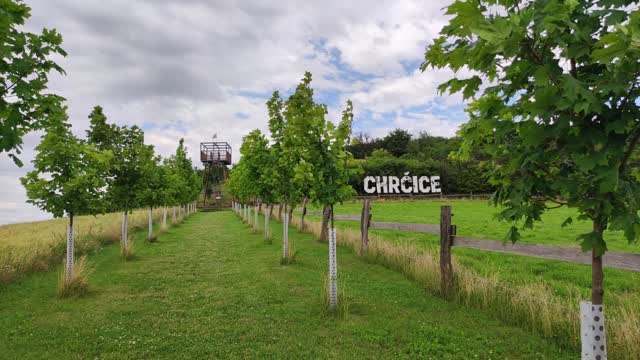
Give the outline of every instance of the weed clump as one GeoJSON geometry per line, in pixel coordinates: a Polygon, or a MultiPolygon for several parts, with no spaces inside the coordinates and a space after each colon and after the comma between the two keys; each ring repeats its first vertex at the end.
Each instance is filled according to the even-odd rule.
{"type": "Polygon", "coordinates": [[[133,238],[134,237],[129,236],[129,238],[127,241],[127,247],[125,248],[121,248],[121,254],[124,260],[126,261],[133,260],[135,257],[135,242],[133,238]]]}
{"type": "Polygon", "coordinates": [[[82,256],[78,260],[74,261],[73,271],[70,279],[67,281],[66,267],[63,263],[63,268],[59,273],[57,291],[57,296],[60,298],[79,297],[87,294],[89,290],[88,277],[93,270],[89,265],[86,256],[82,256]]]}
{"type": "Polygon", "coordinates": [[[321,298],[322,312],[323,316],[336,318],[337,319],[344,319],[348,317],[349,313],[349,302],[347,297],[345,293],[345,285],[343,281],[338,281],[338,294],[337,305],[335,308],[331,308],[330,304],[329,285],[329,277],[327,273],[324,277],[323,287],[321,293],[321,298]]]}

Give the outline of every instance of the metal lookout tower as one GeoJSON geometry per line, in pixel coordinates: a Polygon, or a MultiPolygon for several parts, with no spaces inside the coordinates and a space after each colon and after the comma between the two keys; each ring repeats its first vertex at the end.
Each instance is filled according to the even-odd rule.
{"type": "Polygon", "coordinates": [[[232,150],[230,145],[226,142],[202,142],[200,145],[200,159],[204,166],[203,175],[203,182],[202,195],[198,205],[203,210],[220,210],[223,206],[223,197],[221,185],[228,176],[229,171],[228,167],[231,163],[231,154],[232,150]]]}

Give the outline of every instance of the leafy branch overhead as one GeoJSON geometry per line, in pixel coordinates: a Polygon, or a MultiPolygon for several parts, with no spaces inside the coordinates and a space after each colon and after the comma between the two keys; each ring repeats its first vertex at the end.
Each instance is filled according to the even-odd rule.
{"type": "Polygon", "coordinates": [[[23,165],[18,156],[21,152],[23,143],[23,136],[34,130],[42,129],[47,125],[49,117],[56,117],[62,107],[63,98],[54,94],[47,93],[48,74],[52,71],[64,74],[64,70],[55,62],[51,58],[57,55],[66,56],[66,52],[61,48],[62,36],[54,30],[43,29],[39,35],[22,30],[26,20],[30,18],[30,8],[21,2],[12,0],[2,0],[0,4],[0,51],[0,153],[5,152],[19,166],[23,165]]]}
{"type": "MultiPolygon", "coordinates": [[[[525,1],[456,1],[446,9],[451,20],[426,52],[422,70],[427,72],[429,67],[454,69],[458,75],[439,87],[442,92],[462,92],[464,98],[471,99],[468,109],[470,121],[459,130],[464,140],[459,155],[464,157],[479,149],[492,160],[491,181],[498,188],[492,201],[505,207],[499,217],[511,221],[521,221],[524,228],[530,228],[551,205],[577,207],[581,218],[593,220],[594,232],[580,236],[584,250],[595,249],[599,255],[607,251],[602,229],[623,230],[629,241],[636,241],[640,235],[640,184],[637,169],[637,147],[640,136],[639,108],[636,99],[640,93],[638,83],[640,71],[640,11],[627,9],[628,1],[553,1],[525,1]]],[[[509,234],[510,240],[517,240],[518,232],[514,227],[509,234]]]]}

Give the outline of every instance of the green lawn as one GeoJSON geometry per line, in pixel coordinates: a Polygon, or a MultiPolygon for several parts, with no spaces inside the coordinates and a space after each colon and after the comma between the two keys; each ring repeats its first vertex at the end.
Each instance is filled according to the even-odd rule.
{"type": "Polygon", "coordinates": [[[297,253],[297,263],[287,266],[279,265],[280,225],[273,221],[274,244],[264,244],[261,234],[254,234],[231,212],[197,214],[164,235],[154,244],[143,243],[144,232],[137,234],[138,259],[127,263],[119,259],[117,246],[106,247],[90,258],[96,269],[90,279],[92,291],[88,297],[70,300],[55,299],[56,272],[29,275],[17,283],[0,289],[0,358],[265,358],[388,358],[392,357],[438,359],[573,359],[578,355],[559,350],[557,346],[521,329],[504,325],[486,315],[430,295],[400,274],[380,266],[364,263],[342,247],[338,249],[339,274],[349,305],[349,314],[344,320],[323,316],[321,295],[327,264],[327,245],[319,243],[310,236],[292,231],[290,236],[297,253]]]}
{"type": "MultiPolygon", "coordinates": [[[[498,253],[453,247],[453,253],[461,263],[486,276],[493,276],[516,285],[542,281],[552,287],[558,294],[565,295],[571,291],[579,291],[584,298],[589,298],[591,285],[591,266],[498,253]]],[[[510,224],[494,220],[497,209],[488,205],[488,201],[383,201],[372,203],[372,220],[413,223],[439,223],[440,206],[447,204],[452,206],[453,217],[452,221],[457,227],[458,235],[470,237],[502,240],[510,224]]],[[[531,230],[522,231],[522,242],[578,247],[576,235],[590,231],[590,224],[585,221],[577,221],[575,212],[565,207],[547,212],[539,223],[531,230]],[[564,228],[559,225],[569,216],[574,216],[574,224],[564,228]]],[[[620,295],[640,293],[640,273],[613,269],[605,269],[605,288],[608,294],[614,293],[620,295]]],[[[439,236],[435,234],[424,234],[389,230],[371,229],[369,233],[381,236],[387,241],[410,242],[422,247],[434,248],[439,245],[439,236]]],[[[636,253],[640,253],[640,243],[629,244],[620,232],[606,232],[605,236],[610,250],[636,253]]],[[[349,202],[335,207],[336,214],[360,214],[362,202],[349,202]]],[[[359,229],[359,221],[337,221],[337,227],[359,229]]],[[[314,220],[320,220],[320,216],[310,216],[314,220]]]]}

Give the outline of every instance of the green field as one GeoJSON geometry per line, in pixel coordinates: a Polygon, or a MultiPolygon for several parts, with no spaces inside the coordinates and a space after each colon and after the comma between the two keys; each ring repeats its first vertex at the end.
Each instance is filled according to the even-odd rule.
{"type": "Polygon", "coordinates": [[[0,336],[2,340],[2,358],[250,358],[386,358],[467,359],[574,359],[578,354],[562,351],[555,345],[527,331],[502,324],[487,314],[429,295],[418,285],[397,272],[361,261],[345,248],[338,248],[340,286],[344,288],[349,310],[345,318],[337,319],[324,314],[322,303],[323,284],[327,266],[327,245],[318,242],[310,235],[291,231],[291,240],[296,251],[296,264],[280,266],[280,225],[273,220],[274,242],[266,245],[261,234],[255,234],[231,212],[193,214],[184,224],[171,229],[155,243],[143,243],[143,232],[138,234],[137,261],[122,262],[116,246],[107,246],[90,258],[96,269],[90,277],[91,294],[84,298],[60,300],[55,297],[57,274],[53,272],[36,273],[3,288],[0,294],[0,336]]]}
{"type": "MultiPolygon", "coordinates": [[[[577,264],[476,250],[453,247],[453,254],[463,264],[486,276],[496,277],[516,285],[543,282],[553,288],[557,293],[565,295],[577,291],[585,298],[589,297],[591,285],[591,270],[590,265],[577,264]]],[[[413,223],[438,223],[441,205],[451,205],[454,216],[452,221],[457,227],[457,235],[470,237],[503,240],[510,224],[493,219],[498,210],[490,205],[486,201],[382,201],[372,203],[372,220],[413,223]]],[[[551,211],[544,215],[542,221],[535,224],[534,229],[522,231],[522,242],[577,247],[576,235],[590,231],[591,225],[585,221],[578,221],[572,209],[562,208],[551,211]],[[574,217],[574,224],[563,228],[559,225],[569,216],[574,217]]],[[[605,289],[607,293],[619,295],[640,295],[640,273],[605,268],[605,289]]],[[[389,241],[412,243],[424,248],[436,248],[439,244],[439,236],[435,234],[424,234],[400,231],[371,229],[370,233],[389,241]]],[[[610,251],[640,253],[640,243],[629,244],[620,232],[609,231],[604,233],[610,251]]],[[[335,214],[360,214],[362,206],[360,202],[350,202],[335,207],[335,214]]],[[[337,227],[359,230],[359,221],[337,221],[337,227]]],[[[320,220],[320,216],[311,216],[310,219],[320,220]]]]}

